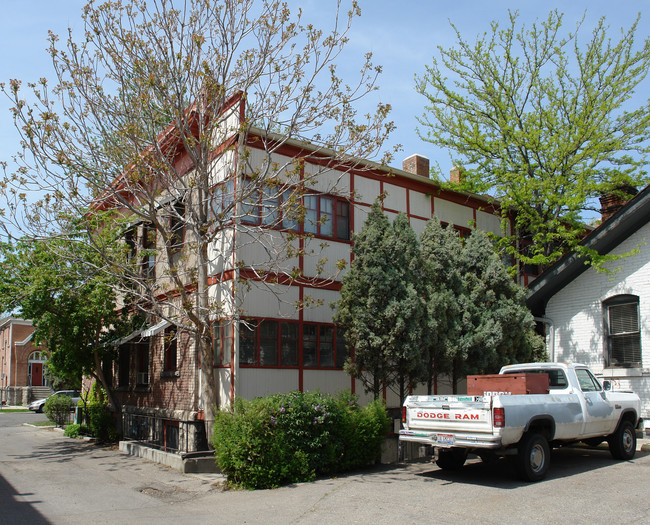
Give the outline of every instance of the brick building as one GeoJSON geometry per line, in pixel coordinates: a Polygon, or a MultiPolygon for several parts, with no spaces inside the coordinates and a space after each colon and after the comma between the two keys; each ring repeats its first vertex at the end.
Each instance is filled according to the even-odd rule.
{"type": "Polygon", "coordinates": [[[42,397],[51,392],[45,373],[45,365],[47,358],[46,349],[34,346],[31,339],[34,331],[31,321],[13,317],[6,317],[0,321],[0,394],[3,404],[16,405],[26,405],[34,399],[42,397]]]}

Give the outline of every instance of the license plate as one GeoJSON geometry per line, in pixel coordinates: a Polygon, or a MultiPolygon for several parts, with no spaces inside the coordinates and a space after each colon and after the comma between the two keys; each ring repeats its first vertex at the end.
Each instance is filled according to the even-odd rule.
{"type": "Polygon", "coordinates": [[[453,445],[454,443],[454,435],[452,434],[437,434],[437,443],[443,445],[453,445]]]}

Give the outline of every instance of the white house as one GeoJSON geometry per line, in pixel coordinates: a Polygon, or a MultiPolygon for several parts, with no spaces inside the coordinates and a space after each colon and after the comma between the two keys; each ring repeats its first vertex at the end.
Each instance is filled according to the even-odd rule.
{"type": "Polygon", "coordinates": [[[533,313],[545,324],[548,353],[552,360],[580,362],[589,365],[597,375],[612,382],[616,389],[629,389],[638,393],[642,400],[642,418],[650,419],[650,242],[650,185],[607,219],[583,240],[584,244],[602,254],[629,255],[606,264],[607,272],[599,271],[585,264],[575,253],[569,254],[544,273],[529,286],[530,293],[528,303],[533,313]]]}

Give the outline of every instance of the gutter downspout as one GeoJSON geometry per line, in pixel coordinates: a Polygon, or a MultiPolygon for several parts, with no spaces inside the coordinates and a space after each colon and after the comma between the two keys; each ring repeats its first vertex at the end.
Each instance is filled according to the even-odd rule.
{"type": "Polygon", "coordinates": [[[550,362],[555,362],[555,346],[554,325],[553,321],[549,318],[544,316],[545,317],[534,317],[534,321],[548,325],[549,329],[549,333],[550,337],[547,340],[547,347],[550,346],[550,350],[549,354],[550,362]],[[548,340],[550,338],[550,345],[548,340]]]}

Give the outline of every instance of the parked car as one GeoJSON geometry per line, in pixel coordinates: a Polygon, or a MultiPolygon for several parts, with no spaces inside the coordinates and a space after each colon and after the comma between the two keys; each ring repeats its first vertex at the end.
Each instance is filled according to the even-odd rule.
{"type": "Polygon", "coordinates": [[[38,400],[33,401],[29,406],[29,410],[31,410],[39,413],[43,412],[43,408],[45,403],[49,397],[60,395],[66,395],[72,398],[75,407],[80,399],[80,392],[77,390],[62,390],[56,392],[47,398],[43,398],[38,400]]]}

